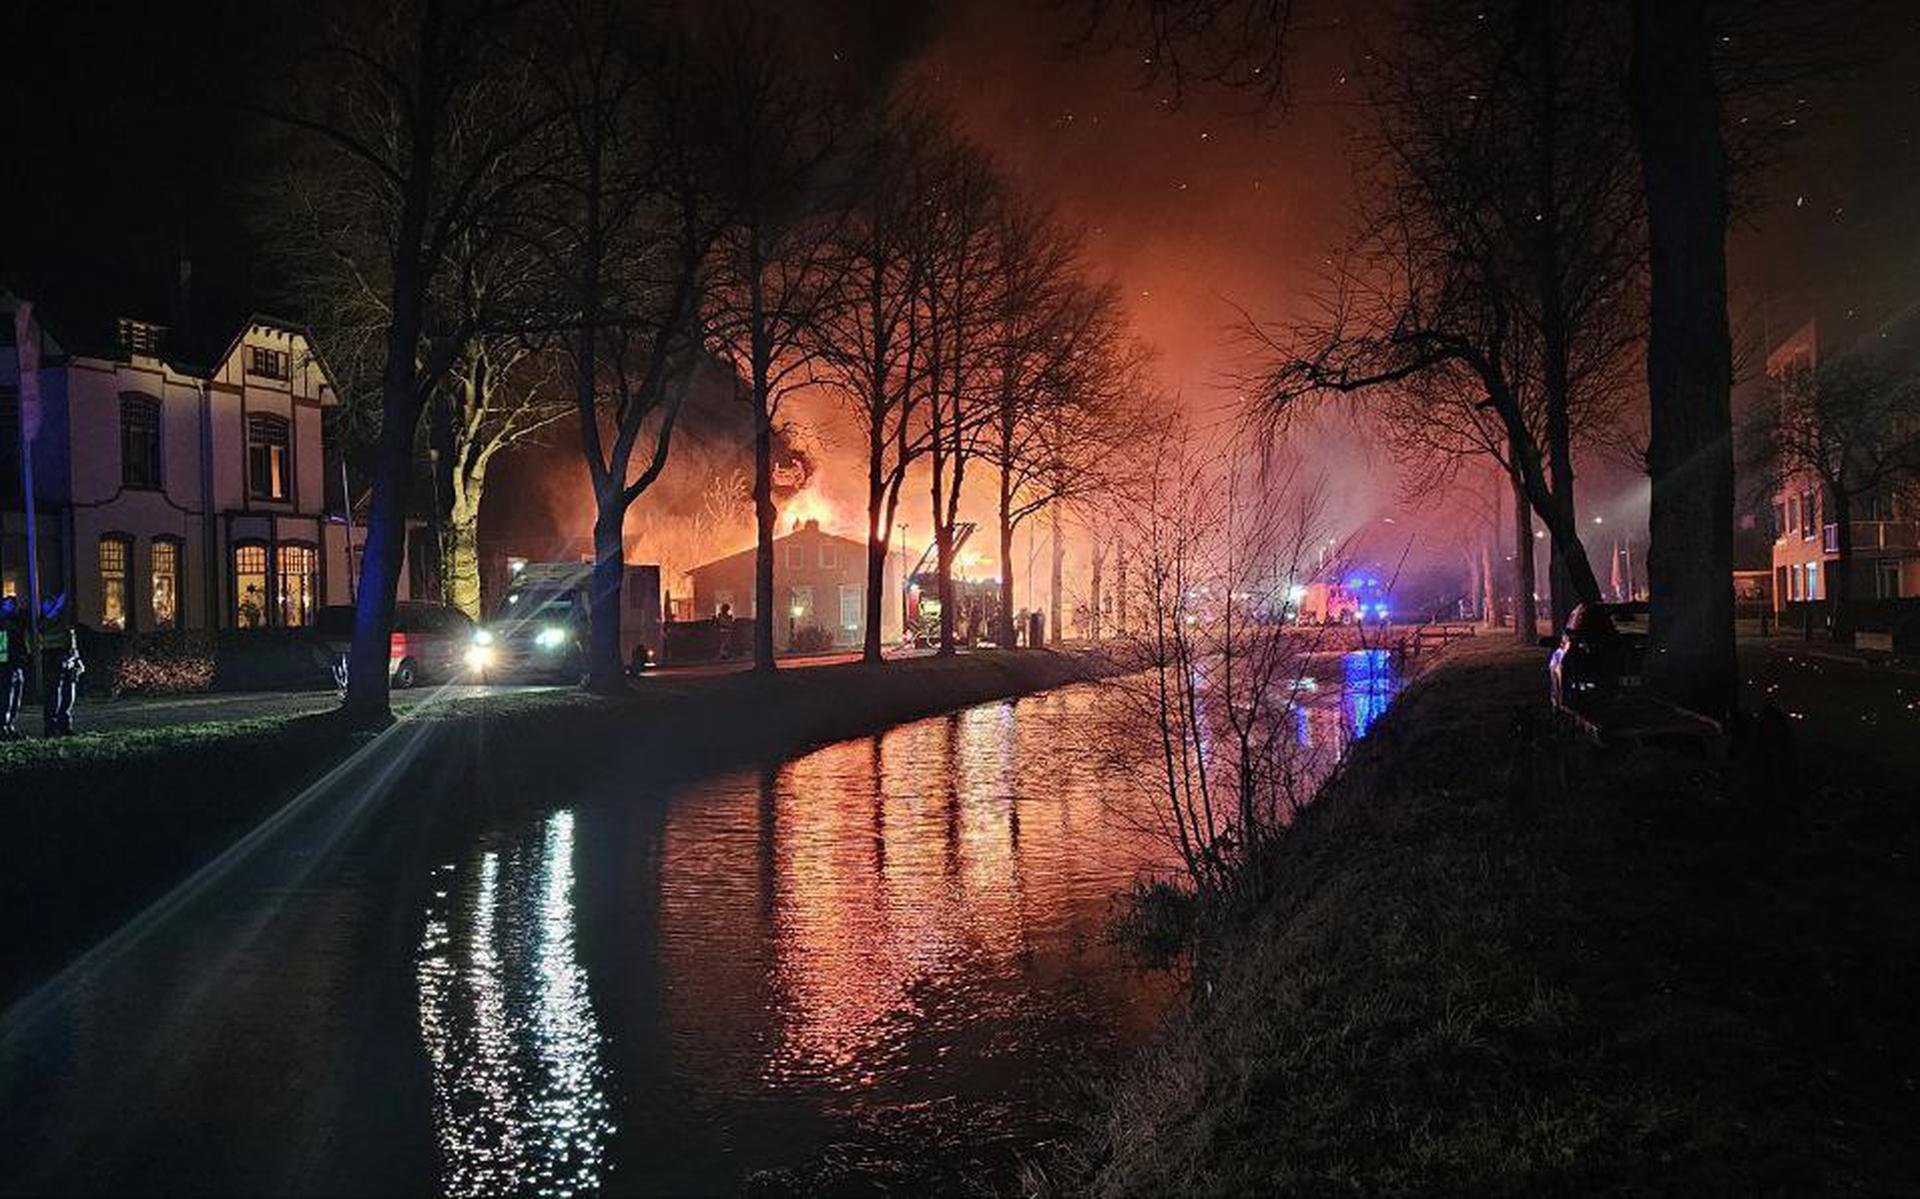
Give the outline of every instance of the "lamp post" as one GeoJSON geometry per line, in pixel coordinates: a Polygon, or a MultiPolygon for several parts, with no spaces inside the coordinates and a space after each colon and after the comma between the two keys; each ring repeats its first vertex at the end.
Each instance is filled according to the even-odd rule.
{"type": "Polygon", "coordinates": [[[794,649],[797,621],[803,610],[802,605],[795,603],[790,607],[789,644],[788,648],[791,653],[794,649]]]}

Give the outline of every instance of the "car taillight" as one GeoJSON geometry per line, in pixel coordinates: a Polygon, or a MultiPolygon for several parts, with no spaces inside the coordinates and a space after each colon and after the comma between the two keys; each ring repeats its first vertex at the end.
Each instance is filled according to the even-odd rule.
{"type": "Polygon", "coordinates": [[[408,645],[407,634],[396,632],[390,635],[390,659],[399,659],[407,656],[408,645]]]}

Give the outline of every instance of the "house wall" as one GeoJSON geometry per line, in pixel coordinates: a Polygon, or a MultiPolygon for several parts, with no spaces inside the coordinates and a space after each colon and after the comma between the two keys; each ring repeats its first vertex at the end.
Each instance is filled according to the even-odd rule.
{"type": "MultiPolygon", "coordinates": [[[[831,630],[836,644],[856,647],[864,639],[866,548],[862,542],[822,532],[816,522],[811,522],[775,541],[774,589],[777,608],[773,624],[776,649],[787,649],[792,631],[816,627],[831,630]],[[791,612],[797,601],[801,613],[796,617],[791,612]]],[[[729,603],[736,618],[749,619],[754,611],[755,552],[749,550],[691,570],[695,618],[712,618],[722,602],[729,603]]],[[[899,635],[900,621],[896,558],[889,557],[883,583],[882,633],[890,639],[899,635]]]]}
{"type": "MultiPolygon", "coordinates": [[[[43,423],[35,454],[36,491],[59,536],[52,556],[63,563],[62,577],[43,580],[43,592],[69,590],[77,619],[93,627],[106,627],[107,591],[102,572],[102,543],[125,546],[126,629],[141,631],[160,627],[155,609],[154,546],[172,545],[176,555],[174,628],[232,627],[236,622],[234,548],[255,540],[268,552],[269,580],[264,597],[269,624],[280,624],[274,575],[283,545],[313,550],[312,606],[349,602],[344,537],[330,547],[325,516],[324,408],[333,395],[303,336],[269,323],[253,323],[234,340],[218,366],[204,380],[148,355],[134,354],[124,361],[82,356],[48,359],[42,370],[43,423]],[[289,495],[279,501],[252,495],[248,483],[247,417],[270,413],[289,422],[289,495]],[[121,423],[122,396],[141,395],[158,401],[160,412],[160,479],[155,487],[127,485],[121,423]],[[250,369],[255,346],[284,355],[288,378],[273,378],[250,369]]],[[[0,536],[0,568],[11,578],[24,563],[23,519],[10,513],[0,536]]],[[[0,354],[0,385],[17,382],[17,357],[0,354]]]]}

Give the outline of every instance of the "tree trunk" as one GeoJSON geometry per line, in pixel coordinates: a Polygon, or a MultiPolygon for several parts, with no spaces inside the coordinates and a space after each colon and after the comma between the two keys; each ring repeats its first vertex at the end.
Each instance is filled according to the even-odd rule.
{"type": "Polygon", "coordinates": [[[1853,598],[1854,568],[1855,561],[1851,519],[1852,499],[1847,491],[1837,486],[1828,486],[1836,532],[1836,558],[1826,566],[1830,616],[1830,635],[1834,642],[1851,647],[1855,639],[1855,616],[1853,598]]]}
{"type": "Polygon", "coordinates": [[[863,661],[874,665],[883,661],[883,640],[881,628],[883,605],[887,602],[884,586],[884,575],[890,548],[888,544],[875,538],[869,541],[867,549],[867,564],[865,612],[866,617],[862,653],[863,661]]]}
{"type": "Polygon", "coordinates": [[[1090,639],[1097,644],[1102,638],[1103,567],[1107,547],[1096,538],[1091,548],[1089,622],[1090,639]]]}
{"type": "Polygon", "coordinates": [[[1015,529],[1003,503],[998,524],[1001,564],[997,611],[998,631],[996,640],[1001,647],[1010,648],[1016,645],[1017,639],[1014,617],[1014,601],[1015,574],[1013,562],[1015,529]]]}
{"type": "Polygon", "coordinates": [[[886,484],[883,472],[884,436],[884,412],[876,400],[868,430],[868,476],[867,513],[869,521],[862,658],[866,663],[879,663],[882,659],[883,640],[881,630],[884,575],[891,531],[887,526],[886,484]]]}
{"type": "Polygon", "coordinates": [[[1515,513],[1514,594],[1515,638],[1523,645],[1535,645],[1538,634],[1537,626],[1534,530],[1532,526],[1532,513],[1520,484],[1515,480],[1513,491],[1515,513]]]}
{"type": "Polygon", "coordinates": [[[478,504],[465,493],[473,489],[458,487],[442,527],[441,544],[442,570],[446,602],[477,622],[482,617],[482,598],[477,539],[478,504]]]}
{"type": "Polygon", "coordinates": [[[1051,507],[1051,553],[1050,644],[1058,645],[1064,642],[1063,614],[1064,606],[1064,589],[1063,585],[1065,553],[1061,513],[1057,504],[1051,507]]]}
{"type": "Polygon", "coordinates": [[[936,518],[937,593],[940,604],[938,656],[952,656],[956,651],[954,628],[954,594],[952,567],[954,555],[953,528],[945,520],[936,518]]]}
{"type": "Polygon", "coordinates": [[[593,534],[595,556],[590,585],[590,639],[588,649],[588,689],[598,694],[620,694],[627,691],[626,665],[621,652],[621,602],[625,568],[623,534],[625,507],[622,501],[620,480],[616,476],[596,497],[596,517],[593,534]]]}
{"type": "Polygon", "coordinates": [[[755,389],[755,473],[753,491],[756,525],[754,644],[755,670],[771,671],[776,668],[774,638],[775,601],[774,592],[774,541],[777,512],[771,496],[772,478],[772,426],[765,391],[756,380],[755,389]]]}
{"type": "Polygon", "coordinates": [[[1651,603],[1647,686],[1675,702],[1718,719],[1732,714],[1736,697],[1732,581],[1733,475],[1730,402],[1731,358],[1726,289],[1727,168],[1713,68],[1706,0],[1634,0],[1631,87],[1647,202],[1651,284],[1648,370],[1651,422],[1648,458],[1652,484],[1648,573],[1651,603]]]}
{"type": "Polygon", "coordinates": [[[1482,590],[1481,604],[1482,610],[1481,615],[1483,622],[1491,626],[1497,626],[1498,619],[1496,583],[1491,563],[1491,549],[1489,544],[1483,541],[1480,546],[1480,582],[1482,590]]]}

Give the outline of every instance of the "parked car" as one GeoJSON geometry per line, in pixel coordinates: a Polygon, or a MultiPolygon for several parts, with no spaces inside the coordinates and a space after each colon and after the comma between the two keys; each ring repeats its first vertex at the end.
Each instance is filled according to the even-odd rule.
{"type": "Polygon", "coordinates": [[[1648,605],[1643,602],[1606,604],[1582,603],[1575,608],[1560,639],[1542,638],[1542,645],[1554,649],[1549,664],[1550,697],[1556,710],[1602,705],[1641,688],[1648,645],[1648,605]]]}
{"type": "MultiPolygon", "coordinates": [[[[446,682],[460,678],[465,671],[465,659],[474,635],[474,624],[462,611],[452,606],[421,601],[400,601],[396,606],[393,629],[390,636],[389,661],[392,685],[403,690],[425,682],[446,682]]],[[[352,638],[354,607],[344,605],[324,606],[317,615],[315,630],[336,658],[346,653],[352,638]]]]}

